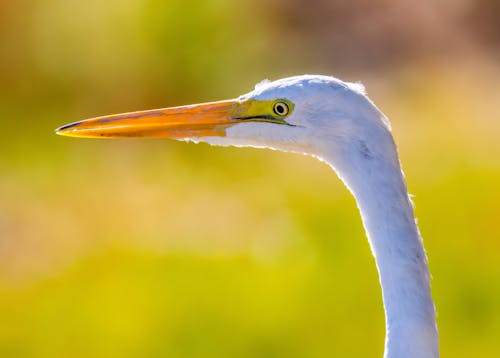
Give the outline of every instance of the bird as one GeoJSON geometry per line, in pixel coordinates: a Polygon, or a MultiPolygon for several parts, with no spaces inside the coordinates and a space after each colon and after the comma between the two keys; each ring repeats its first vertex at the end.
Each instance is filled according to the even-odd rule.
{"type": "Polygon", "coordinates": [[[68,124],[56,129],[56,134],[75,137],[106,138],[161,137],[198,143],[205,142],[212,145],[263,148],[309,155],[328,164],[354,196],[377,268],[385,316],[385,330],[384,358],[439,358],[439,344],[435,306],[431,294],[428,261],[420,232],[415,219],[413,205],[409,194],[389,120],[369,98],[363,84],[343,81],[334,77],[322,75],[300,75],[272,81],[265,80],[257,84],[251,91],[234,99],[97,117],[68,124]]]}

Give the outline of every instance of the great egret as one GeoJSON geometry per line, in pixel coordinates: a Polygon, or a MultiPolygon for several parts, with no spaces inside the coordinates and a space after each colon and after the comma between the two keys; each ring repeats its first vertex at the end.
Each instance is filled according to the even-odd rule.
{"type": "Polygon", "coordinates": [[[164,137],[196,142],[207,142],[213,145],[268,148],[311,155],[329,164],[335,171],[355,197],[376,263],[382,290],[386,323],[385,358],[434,358],[439,356],[437,327],[435,321],[435,310],[430,291],[429,274],[426,256],[409,197],[389,122],[381,111],[367,98],[363,85],[344,82],[333,77],[314,75],[303,75],[272,81],[264,81],[256,85],[254,90],[236,99],[207,103],[99,117],[73,123],[57,129],[57,134],[78,137],[118,138],[123,137],[164,137]]]}

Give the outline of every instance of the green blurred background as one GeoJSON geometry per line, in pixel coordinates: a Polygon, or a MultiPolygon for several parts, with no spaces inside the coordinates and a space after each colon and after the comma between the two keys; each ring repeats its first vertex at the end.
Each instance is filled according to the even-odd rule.
{"type": "Polygon", "coordinates": [[[384,320],[376,270],[353,199],[326,165],[302,156],[261,150],[210,147],[163,140],[129,140],[107,141],[64,138],[53,135],[56,126],[91,116],[235,97],[252,89],[257,81],[305,73],[323,73],[366,84],[370,96],[391,120],[429,256],[443,357],[498,357],[500,353],[500,47],[499,2],[495,0],[382,1],[188,0],[51,0],[0,1],[0,357],[382,357],[384,320]]]}

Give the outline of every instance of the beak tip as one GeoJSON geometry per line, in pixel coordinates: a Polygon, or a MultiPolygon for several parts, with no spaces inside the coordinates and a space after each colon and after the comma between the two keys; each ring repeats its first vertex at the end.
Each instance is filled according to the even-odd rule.
{"type": "Polygon", "coordinates": [[[55,130],[55,134],[63,136],[68,136],[71,131],[70,128],[72,128],[80,124],[80,122],[76,122],[65,125],[64,125],[56,129],[55,130]]]}

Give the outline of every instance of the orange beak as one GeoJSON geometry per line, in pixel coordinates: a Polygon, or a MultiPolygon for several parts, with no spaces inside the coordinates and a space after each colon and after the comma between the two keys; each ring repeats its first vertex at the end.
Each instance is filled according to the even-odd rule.
{"type": "Polygon", "coordinates": [[[169,138],[183,138],[226,135],[225,129],[234,124],[242,122],[242,118],[234,117],[239,100],[227,100],[223,101],[192,105],[134,112],[93,118],[72,123],[58,128],[55,132],[60,135],[76,137],[101,138],[160,137],[169,138]]]}

